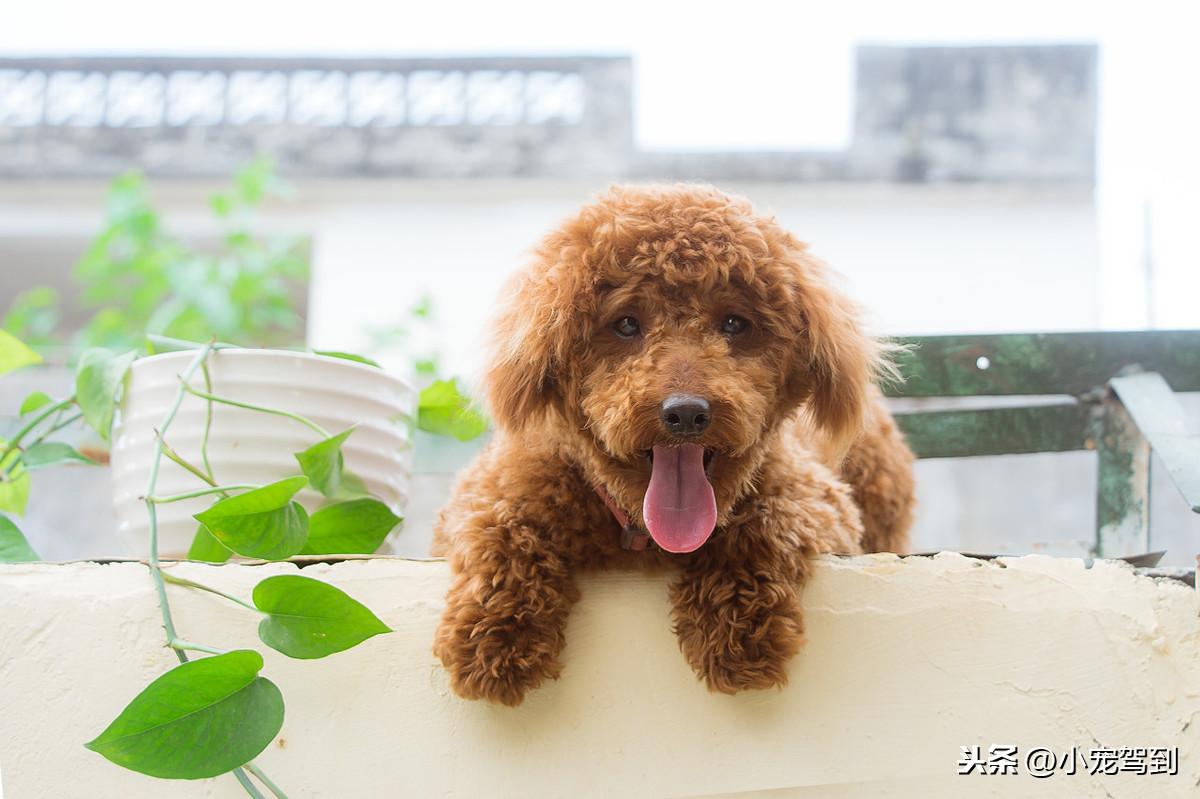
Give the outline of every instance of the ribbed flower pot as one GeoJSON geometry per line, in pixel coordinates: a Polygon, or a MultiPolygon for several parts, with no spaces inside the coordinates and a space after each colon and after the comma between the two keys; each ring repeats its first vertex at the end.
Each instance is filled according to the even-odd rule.
{"type": "MultiPolygon", "coordinates": [[[[411,432],[415,393],[409,383],[380,369],[341,358],[276,350],[220,349],[209,355],[208,368],[214,395],[254,405],[265,406],[304,416],[332,434],[356,427],[342,447],[346,468],[362,479],[369,491],[402,517],[408,501],[412,457],[411,432]]],[[[157,354],[134,362],[113,434],[111,463],[114,501],[120,536],[130,556],[147,555],[149,527],[145,496],[155,449],[156,432],[177,396],[181,374],[196,354],[188,351],[157,354]]],[[[214,403],[206,450],[215,478],[221,485],[266,484],[301,472],[294,454],[322,440],[320,434],[292,418],[214,403]]],[[[199,526],[192,516],[213,504],[213,495],[158,505],[159,551],[163,558],[184,557],[199,526]]],[[[188,462],[199,465],[209,402],[187,393],[166,434],[165,442],[188,462]]],[[[203,482],[167,458],[162,458],[156,492],[160,497],[206,488],[203,482]]],[[[296,497],[311,513],[324,499],[309,486],[296,497]]],[[[196,372],[189,385],[206,391],[202,373],[196,372]]],[[[399,526],[379,551],[392,553],[399,526]]]]}

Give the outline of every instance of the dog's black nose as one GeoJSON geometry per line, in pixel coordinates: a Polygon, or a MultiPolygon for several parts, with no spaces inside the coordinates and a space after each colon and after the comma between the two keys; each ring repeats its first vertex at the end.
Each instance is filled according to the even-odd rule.
{"type": "Polygon", "coordinates": [[[700,435],[710,425],[711,413],[709,404],[703,397],[687,394],[672,394],[663,401],[660,408],[660,416],[667,431],[674,435],[685,437],[700,435]]]}

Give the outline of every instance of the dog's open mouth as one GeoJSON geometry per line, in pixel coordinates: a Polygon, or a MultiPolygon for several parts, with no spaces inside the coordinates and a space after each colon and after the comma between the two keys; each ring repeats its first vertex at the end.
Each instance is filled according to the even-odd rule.
{"type": "Polygon", "coordinates": [[[686,553],[698,549],[709,537],[715,528],[717,513],[714,491],[708,477],[708,469],[712,466],[713,452],[698,444],[684,444],[675,446],[655,446],[650,454],[651,476],[644,500],[643,515],[648,533],[662,549],[674,553],[686,553]]]}

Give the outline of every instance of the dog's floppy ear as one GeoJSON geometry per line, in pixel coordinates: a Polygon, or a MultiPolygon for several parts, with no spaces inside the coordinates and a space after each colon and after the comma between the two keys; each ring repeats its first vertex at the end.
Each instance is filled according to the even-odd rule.
{"type": "Polygon", "coordinates": [[[569,329],[575,313],[573,295],[576,287],[570,270],[540,260],[516,275],[506,288],[502,310],[493,327],[493,347],[485,378],[486,393],[493,418],[500,429],[517,430],[546,411],[561,396],[558,369],[567,359],[567,351],[573,341],[569,329]]]}
{"type": "Polygon", "coordinates": [[[793,241],[787,256],[798,278],[795,311],[799,333],[800,349],[789,377],[789,390],[807,397],[806,410],[828,438],[830,450],[839,457],[843,456],[861,432],[867,411],[873,384],[882,373],[890,373],[891,366],[883,346],[861,329],[856,306],[832,283],[833,273],[824,263],[807,253],[802,244],[793,241]]]}

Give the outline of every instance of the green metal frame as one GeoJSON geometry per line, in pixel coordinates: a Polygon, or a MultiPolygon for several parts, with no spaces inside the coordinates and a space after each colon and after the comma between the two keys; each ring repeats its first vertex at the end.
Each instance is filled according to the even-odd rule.
{"type": "Polygon", "coordinates": [[[1157,452],[1191,510],[1200,514],[1200,434],[1193,430],[1173,391],[1200,391],[1200,330],[908,337],[897,340],[906,347],[896,358],[905,382],[885,388],[889,396],[910,398],[986,396],[1060,397],[1024,405],[976,409],[897,412],[897,420],[918,458],[935,458],[1087,450],[1098,452],[1096,556],[1115,557],[1146,552],[1149,546],[1150,451],[1157,452]]]}

